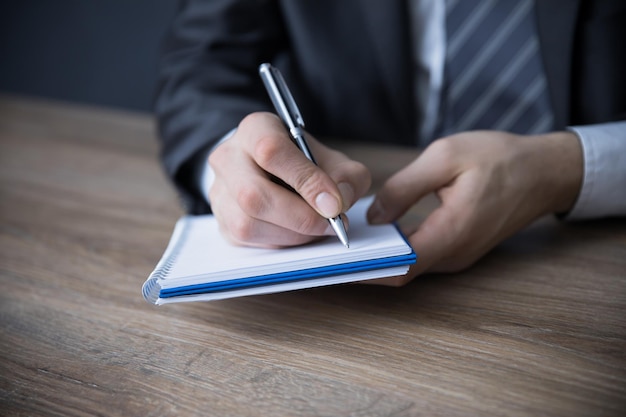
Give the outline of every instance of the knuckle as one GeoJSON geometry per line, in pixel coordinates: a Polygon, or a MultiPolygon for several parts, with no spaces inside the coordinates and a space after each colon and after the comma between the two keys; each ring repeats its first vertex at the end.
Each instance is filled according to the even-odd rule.
{"type": "Polygon", "coordinates": [[[316,213],[312,213],[309,215],[303,216],[299,218],[294,222],[296,226],[296,232],[302,235],[308,235],[306,236],[316,235],[320,234],[325,228],[324,223],[326,222],[316,213]]]}
{"type": "Polygon", "coordinates": [[[230,235],[235,241],[240,242],[251,242],[254,236],[254,232],[255,228],[254,226],[255,222],[252,218],[241,218],[232,222],[229,228],[230,235]]]}
{"type": "Polygon", "coordinates": [[[449,138],[443,138],[435,141],[431,144],[427,150],[428,154],[436,158],[444,163],[448,163],[454,160],[457,154],[457,150],[454,141],[449,138]]]}
{"type": "Polygon", "coordinates": [[[222,166],[222,162],[229,160],[230,156],[230,148],[225,142],[212,151],[209,155],[208,160],[209,163],[213,169],[218,169],[222,166]]]}
{"type": "Polygon", "coordinates": [[[366,166],[362,163],[351,159],[347,159],[337,164],[328,172],[337,172],[342,173],[345,175],[355,177],[361,179],[366,179],[370,177],[370,173],[366,166]]]}
{"type": "Polygon", "coordinates": [[[215,212],[219,210],[218,207],[219,207],[222,200],[221,195],[222,197],[222,191],[220,185],[220,183],[216,181],[211,187],[209,190],[209,199],[211,202],[212,211],[215,212]]]}
{"type": "Polygon", "coordinates": [[[256,142],[260,136],[270,135],[278,129],[282,129],[282,124],[276,115],[268,112],[255,112],[247,115],[242,119],[238,126],[236,133],[240,138],[240,139],[246,143],[246,147],[250,148],[254,147],[254,142],[256,142]]]}
{"type": "Polygon", "coordinates": [[[354,162],[353,167],[353,173],[354,177],[358,179],[368,190],[371,185],[372,179],[371,174],[368,168],[363,164],[359,162],[354,162]]]}
{"type": "Polygon", "coordinates": [[[254,155],[257,162],[262,168],[267,168],[273,165],[277,154],[279,154],[283,145],[284,147],[283,141],[279,138],[273,135],[265,134],[258,138],[254,147],[254,155]]]}
{"type": "Polygon", "coordinates": [[[323,181],[317,171],[318,168],[312,165],[310,166],[305,166],[298,169],[294,177],[292,186],[297,190],[300,195],[312,197],[316,195],[323,187],[323,181]]]}
{"type": "Polygon", "coordinates": [[[271,120],[276,117],[272,113],[266,112],[254,112],[247,115],[243,118],[239,124],[239,128],[246,130],[249,127],[254,129],[260,124],[265,123],[269,120],[271,120]]]}
{"type": "Polygon", "coordinates": [[[360,176],[367,177],[371,177],[370,171],[369,170],[363,163],[356,161],[351,161],[354,168],[353,168],[356,174],[360,176]]]}
{"type": "Polygon", "coordinates": [[[263,193],[260,188],[250,183],[249,185],[245,185],[238,190],[236,197],[236,202],[243,212],[251,216],[255,217],[262,213],[265,205],[265,201],[263,193]]]}

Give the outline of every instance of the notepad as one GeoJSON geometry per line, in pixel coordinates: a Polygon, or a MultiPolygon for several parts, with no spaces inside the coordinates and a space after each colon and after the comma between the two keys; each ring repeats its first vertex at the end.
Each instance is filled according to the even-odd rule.
{"type": "Polygon", "coordinates": [[[395,224],[369,225],[366,220],[366,212],[372,197],[358,201],[348,212],[350,248],[345,248],[334,235],[314,243],[290,248],[270,249],[244,247],[232,245],[220,234],[217,221],[212,215],[184,216],[177,221],[168,245],[161,259],[144,284],[142,290],[144,298],[151,303],[159,305],[177,302],[206,301],[303,289],[406,274],[410,265],[416,262],[417,256],[395,224]]]}

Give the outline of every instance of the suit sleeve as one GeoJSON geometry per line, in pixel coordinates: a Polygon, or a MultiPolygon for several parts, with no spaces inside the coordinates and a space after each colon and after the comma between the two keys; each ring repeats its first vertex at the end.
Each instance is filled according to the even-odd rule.
{"type": "Polygon", "coordinates": [[[157,118],[159,138],[161,142],[161,158],[166,172],[179,190],[186,210],[192,214],[209,213],[210,208],[203,196],[197,180],[207,152],[228,132],[239,124],[243,117],[252,112],[271,109],[257,72],[258,65],[265,61],[272,61],[285,50],[281,16],[275,2],[267,0],[247,1],[223,0],[191,0],[181,2],[178,13],[163,44],[155,102],[155,113],[157,118]]]}

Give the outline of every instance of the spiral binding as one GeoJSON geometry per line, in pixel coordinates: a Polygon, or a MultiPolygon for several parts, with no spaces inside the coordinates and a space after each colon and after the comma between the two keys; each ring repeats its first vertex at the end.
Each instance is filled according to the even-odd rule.
{"type": "Polygon", "coordinates": [[[156,305],[160,295],[161,287],[159,283],[160,280],[166,279],[174,265],[182,247],[185,243],[190,230],[190,223],[187,217],[184,217],[182,224],[182,229],[179,236],[171,250],[157,266],[148,279],[144,284],[142,288],[142,294],[145,300],[156,305]]]}

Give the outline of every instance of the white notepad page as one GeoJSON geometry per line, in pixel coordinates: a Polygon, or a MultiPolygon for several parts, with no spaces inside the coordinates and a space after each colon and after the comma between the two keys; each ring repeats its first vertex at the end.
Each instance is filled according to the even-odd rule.
{"type": "MultiPolygon", "coordinates": [[[[217,282],[269,274],[349,263],[371,259],[409,254],[413,251],[393,224],[370,226],[366,220],[366,212],[372,200],[371,196],[359,201],[348,211],[350,248],[345,248],[334,235],[317,242],[293,248],[275,249],[250,248],[232,245],[221,236],[216,219],[212,215],[196,216],[185,216],[179,220],[163,257],[148,280],[156,280],[160,288],[165,289],[210,282],[217,282]]],[[[408,266],[402,266],[337,276],[270,285],[263,288],[259,287],[233,290],[228,294],[203,294],[150,300],[160,305],[170,302],[205,300],[281,291],[369,279],[406,273],[408,266]]]]}

